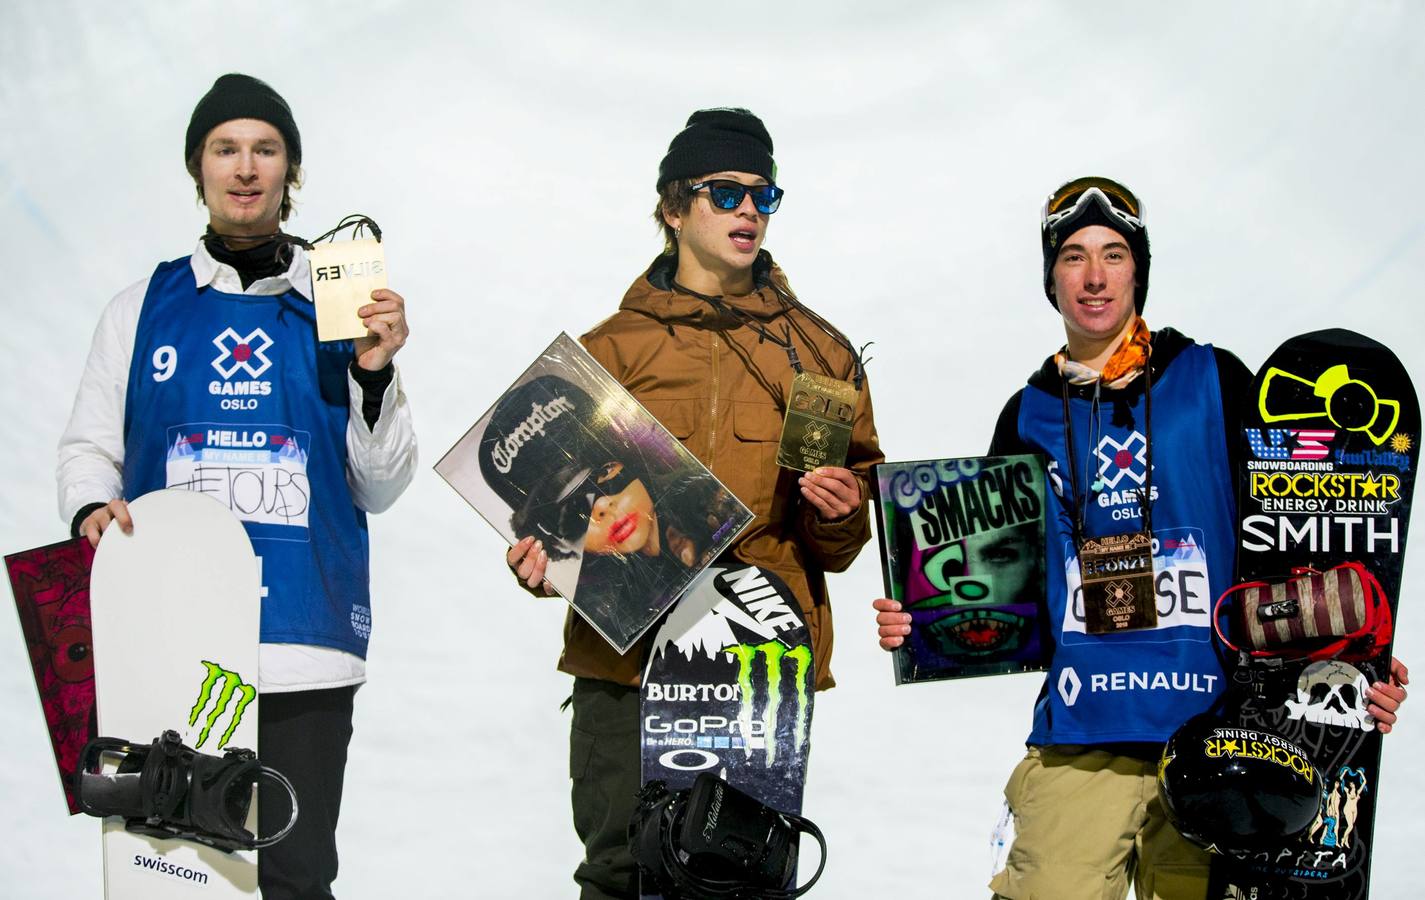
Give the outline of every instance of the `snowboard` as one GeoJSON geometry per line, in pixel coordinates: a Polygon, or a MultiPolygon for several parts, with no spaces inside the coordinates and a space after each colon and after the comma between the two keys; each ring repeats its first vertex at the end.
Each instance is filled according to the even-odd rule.
{"type": "MultiPolygon", "coordinates": [[[[1396,623],[1414,477],[1419,458],[1420,411],[1411,381],[1395,354],[1376,341],[1346,330],[1325,330],[1290,338],[1269,357],[1252,383],[1242,421],[1238,479],[1239,530],[1238,581],[1282,582],[1296,569],[1307,567],[1324,572],[1344,562],[1360,562],[1379,581],[1396,623]]],[[[1289,845],[1243,857],[1215,856],[1208,896],[1217,900],[1356,900],[1369,896],[1374,813],[1380,792],[1381,736],[1375,729],[1361,691],[1373,681],[1388,681],[1390,646],[1364,660],[1255,658],[1242,655],[1228,687],[1226,712],[1240,727],[1264,727],[1308,749],[1322,777],[1321,807],[1314,823],[1289,845]]],[[[1242,646],[1242,635],[1232,634],[1233,643],[1242,646]]]]}
{"type": "MultiPolygon", "coordinates": [[[[707,770],[763,803],[782,812],[800,814],[809,753],[814,681],[814,665],[810,634],[795,596],[776,574],[756,566],[716,564],[704,571],[665,618],[655,635],[641,687],[641,781],[663,780],[671,792],[689,788],[700,773],[707,770]]],[[[645,878],[644,897],[653,895],[645,878]]]]}
{"type": "Polygon", "coordinates": [[[94,736],[94,683],[89,588],[93,549],[84,537],[5,556],[5,562],[44,717],[48,730],[69,814],[80,812],[71,779],[84,744],[94,736]]]}
{"type": "MultiPolygon", "coordinates": [[[[218,756],[226,746],[257,749],[260,565],[241,522],[223,505],[208,496],[183,490],[161,490],[138,498],[128,505],[134,526],[131,536],[114,526],[106,530],[94,557],[90,589],[99,734],[146,745],[167,729],[177,730],[185,745],[218,756]]],[[[102,824],[106,900],[257,897],[256,851],[225,852],[192,842],[148,837],[126,832],[122,818],[107,817],[102,824]]],[[[246,827],[257,833],[257,803],[254,795],[246,827]]]]}

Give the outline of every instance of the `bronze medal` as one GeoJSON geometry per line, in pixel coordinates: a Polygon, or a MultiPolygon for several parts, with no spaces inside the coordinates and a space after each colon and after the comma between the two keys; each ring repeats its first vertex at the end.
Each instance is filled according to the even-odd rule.
{"type": "Polygon", "coordinates": [[[1086,631],[1091,635],[1157,627],[1151,535],[1147,530],[1083,540],[1079,550],[1079,556],[1086,631]]]}

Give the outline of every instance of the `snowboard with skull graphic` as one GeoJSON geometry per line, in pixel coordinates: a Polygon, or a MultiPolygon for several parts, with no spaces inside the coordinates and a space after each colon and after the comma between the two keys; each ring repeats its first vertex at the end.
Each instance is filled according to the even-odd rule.
{"type": "MultiPolygon", "coordinates": [[[[1378,580],[1396,622],[1414,476],[1419,457],[1420,413],[1413,386],[1396,356],[1382,344],[1346,330],[1327,330],[1292,338],[1275,351],[1257,374],[1244,401],[1238,456],[1238,581],[1282,582],[1299,568],[1326,571],[1348,561],[1361,563],[1378,580]]],[[[1303,835],[1275,851],[1215,859],[1208,896],[1213,900],[1248,897],[1258,900],[1353,900],[1368,897],[1374,810],[1379,788],[1381,738],[1367,709],[1367,685],[1388,678],[1390,647],[1372,655],[1344,653],[1325,659],[1241,656],[1229,687],[1228,712],[1241,726],[1267,728],[1308,749],[1324,779],[1317,818],[1303,835]]]]}

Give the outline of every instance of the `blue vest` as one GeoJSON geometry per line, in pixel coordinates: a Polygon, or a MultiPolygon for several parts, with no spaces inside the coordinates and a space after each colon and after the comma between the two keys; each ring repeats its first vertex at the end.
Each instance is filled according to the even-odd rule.
{"type": "Polygon", "coordinates": [[[354,506],[346,480],[347,366],[353,355],[351,342],[317,343],[313,305],[295,292],[265,296],[225,293],[211,287],[196,288],[189,257],[158,265],[145,296],[137,328],[125,404],[123,484],[127,500],[167,486],[203,492],[227,505],[243,522],[262,566],[261,642],[328,646],[365,657],[370,629],[367,526],[364,513],[354,506]]]}
{"type": "MultiPolygon", "coordinates": [[[[1216,361],[1210,348],[1193,344],[1182,351],[1152,382],[1152,415],[1154,575],[1158,623],[1155,628],[1100,635],[1086,633],[1078,561],[1068,503],[1071,490],[1062,397],[1030,386],[1022,392],[1019,435],[1050,458],[1049,526],[1047,530],[1048,610],[1056,647],[1044,690],[1036,705],[1030,744],[1089,744],[1136,741],[1164,742],[1187,718],[1208,708],[1226,686],[1211,624],[1211,609],[1218,595],[1232,584],[1236,523],[1233,476],[1228,463],[1216,361]]],[[[1115,425],[1113,391],[1105,391],[1095,416],[1091,401],[1070,396],[1080,499],[1097,477],[1103,482],[1084,512],[1085,535],[1092,538],[1142,529],[1137,493],[1146,475],[1144,399],[1140,392],[1130,405],[1126,423],[1115,425]]]]}

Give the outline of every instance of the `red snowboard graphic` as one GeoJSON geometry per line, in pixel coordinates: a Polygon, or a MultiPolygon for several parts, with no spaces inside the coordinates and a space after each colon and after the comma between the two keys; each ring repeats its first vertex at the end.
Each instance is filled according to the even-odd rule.
{"type": "Polygon", "coordinates": [[[70,782],[83,746],[94,734],[95,691],[91,639],[89,583],[94,551],[87,539],[82,538],[5,556],[5,560],[18,613],[70,814],[80,811],[70,782]]]}

